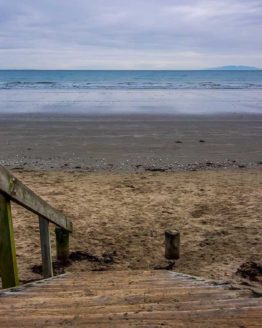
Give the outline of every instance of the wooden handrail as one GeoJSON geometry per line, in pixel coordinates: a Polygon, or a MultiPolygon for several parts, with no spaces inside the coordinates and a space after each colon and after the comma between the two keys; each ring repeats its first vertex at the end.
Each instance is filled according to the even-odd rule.
{"type": "Polygon", "coordinates": [[[43,275],[45,278],[53,276],[51,248],[49,233],[49,223],[56,224],[56,239],[57,255],[59,260],[66,261],[69,253],[69,233],[73,231],[73,227],[72,222],[37,195],[6,169],[0,165],[0,272],[2,280],[2,287],[7,288],[19,285],[14,236],[11,211],[11,201],[13,201],[39,216],[40,239],[42,259],[43,275]]]}
{"type": "Polygon", "coordinates": [[[6,169],[0,165],[0,192],[5,194],[13,201],[19,204],[27,209],[32,212],[42,217],[63,229],[72,232],[72,225],[71,221],[67,219],[64,215],[55,209],[31,190],[23,184],[20,180],[15,177],[6,169]]]}

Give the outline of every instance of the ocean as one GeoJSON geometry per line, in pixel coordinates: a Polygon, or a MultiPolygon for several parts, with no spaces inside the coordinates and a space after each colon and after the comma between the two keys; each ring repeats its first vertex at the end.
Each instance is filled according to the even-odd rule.
{"type": "Polygon", "coordinates": [[[120,71],[48,70],[0,70],[0,113],[35,113],[108,114],[145,113],[158,114],[189,114],[238,113],[262,113],[262,71],[213,71],[209,70],[197,71],[120,71]]]}

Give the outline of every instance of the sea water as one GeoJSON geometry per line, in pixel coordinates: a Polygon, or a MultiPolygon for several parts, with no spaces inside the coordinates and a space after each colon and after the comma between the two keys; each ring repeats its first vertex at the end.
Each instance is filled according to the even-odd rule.
{"type": "Polygon", "coordinates": [[[262,71],[211,71],[207,70],[199,71],[107,71],[61,70],[0,70],[0,113],[43,113],[98,114],[128,114],[132,113],[169,114],[202,114],[225,113],[262,113],[262,71]]]}

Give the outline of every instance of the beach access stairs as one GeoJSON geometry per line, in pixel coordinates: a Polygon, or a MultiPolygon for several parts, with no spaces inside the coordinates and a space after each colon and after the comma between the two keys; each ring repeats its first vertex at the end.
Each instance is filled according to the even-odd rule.
{"type": "Polygon", "coordinates": [[[229,327],[262,327],[262,298],[253,296],[248,289],[234,288],[228,284],[223,284],[167,270],[137,271],[116,271],[69,273],[53,277],[53,273],[51,249],[49,235],[50,223],[56,225],[56,251],[59,261],[65,261],[69,255],[69,236],[73,229],[72,222],[62,214],[48,204],[3,167],[0,165],[0,271],[3,288],[0,292],[0,327],[110,327],[190,327],[194,328],[229,327]],[[15,202],[37,215],[39,220],[43,275],[45,279],[19,286],[11,211],[11,202],[15,202]]]}

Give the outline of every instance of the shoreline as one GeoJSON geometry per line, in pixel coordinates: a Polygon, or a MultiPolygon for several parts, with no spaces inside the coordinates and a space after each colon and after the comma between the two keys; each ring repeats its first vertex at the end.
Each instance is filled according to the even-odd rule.
{"type": "Polygon", "coordinates": [[[104,116],[47,114],[8,115],[0,114],[0,164],[10,168],[44,170],[56,170],[61,169],[91,171],[125,171],[129,172],[152,171],[182,171],[236,168],[260,168],[262,161],[262,115],[244,115],[240,114],[220,115],[113,115],[104,116]]]}
{"type": "MultiPolygon", "coordinates": [[[[83,261],[77,260],[64,270],[71,272],[105,270],[163,269],[170,266],[163,256],[163,233],[165,229],[179,229],[182,233],[182,256],[172,270],[207,278],[243,284],[261,285],[261,280],[254,282],[239,276],[240,270],[260,261],[261,247],[261,221],[259,216],[261,206],[262,150],[262,115],[242,115],[238,114],[211,116],[169,115],[124,115],[94,116],[34,114],[30,115],[0,115],[0,163],[8,168],[30,188],[67,216],[73,220],[75,228],[71,241],[70,251],[74,254],[83,256],[83,261]],[[106,255],[112,261],[108,265],[101,260],[106,255]],[[99,259],[92,263],[88,258],[99,259]]],[[[38,222],[34,215],[14,205],[13,214],[19,267],[22,282],[37,279],[41,255],[39,245],[38,222]]],[[[53,230],[51,231],[52,246],[55,242],[53,230]]]]}

